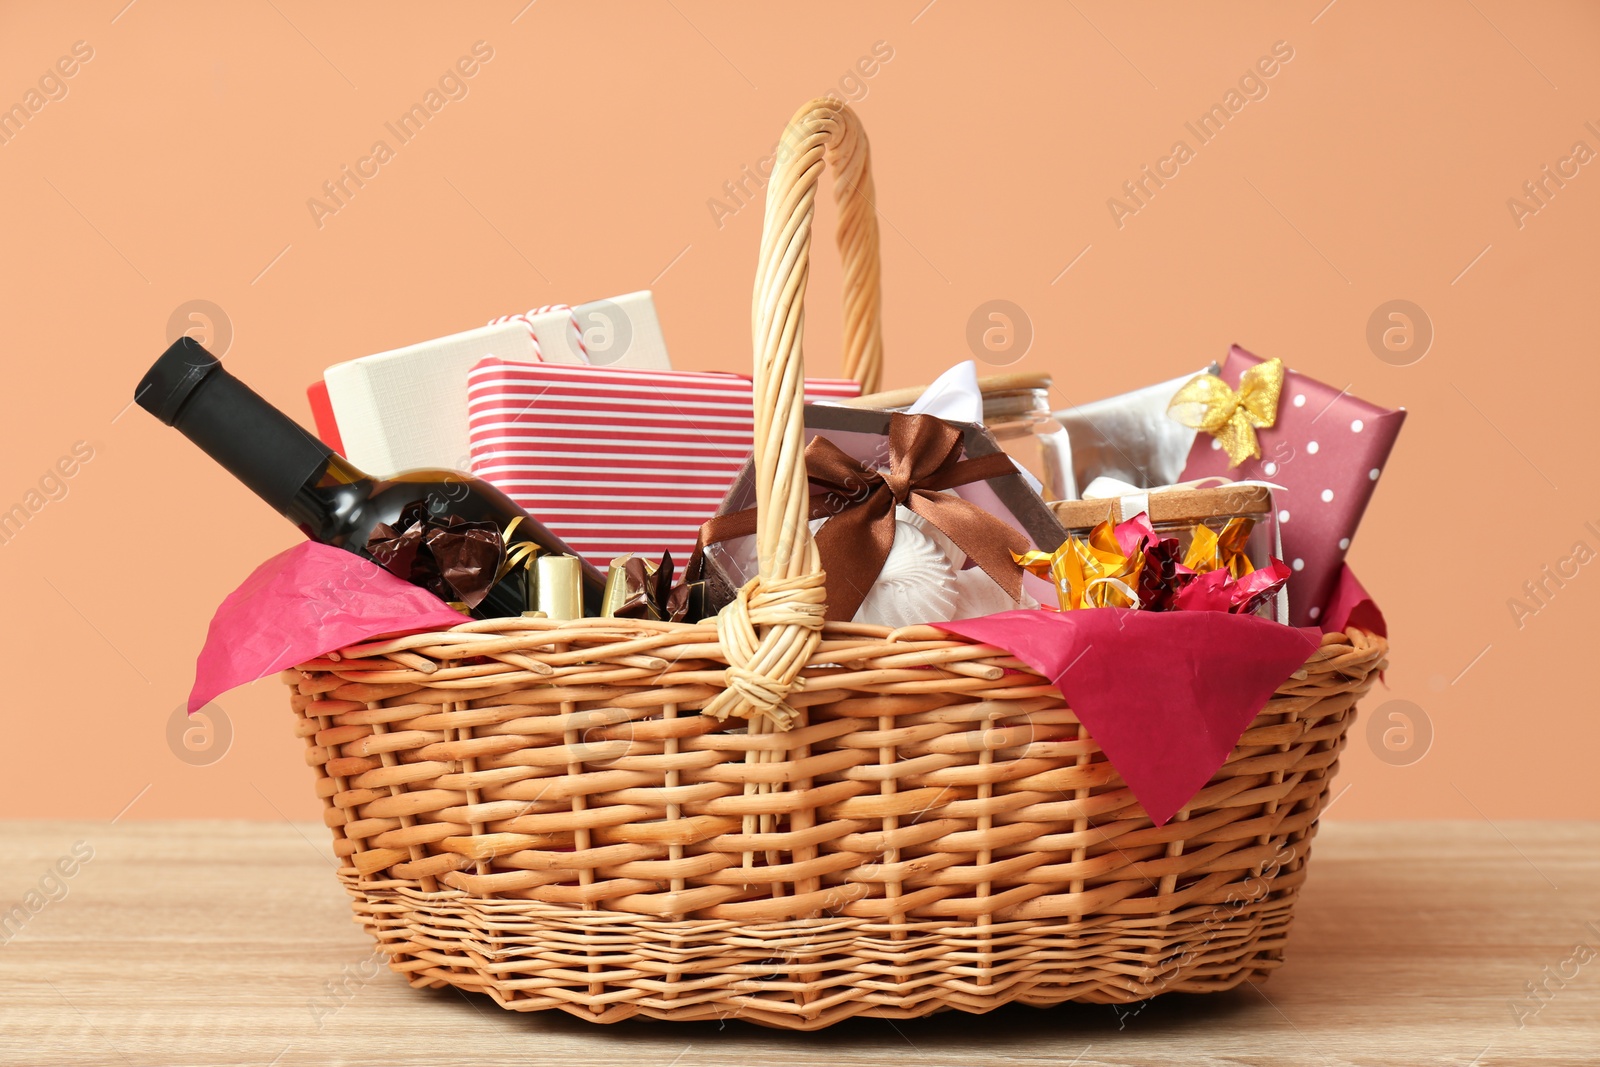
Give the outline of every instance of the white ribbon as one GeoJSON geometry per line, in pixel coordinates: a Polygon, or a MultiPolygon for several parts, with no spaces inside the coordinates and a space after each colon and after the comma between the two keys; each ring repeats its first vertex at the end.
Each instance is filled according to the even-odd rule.
{"type": "Polygon", "coordinates": [[[1260,486],[1280,491],[1287,491],[1287,487],[1261,480],[1242,480],[1236,481],[1220,475],[1213,475],[1176,483],[1146,488],[1139,487],[1109,476],[1101,476],[1094,479],[1081,495],[1083,499],[1104,499],[1134,494],[1148,494],[1174,490],[1200,489],[1224,486],[1260,486]]]}
{"type": "Polygon", "coordinates": [[[1142,604],[1137,591],[1118,578],[1108,576],[1092,580],[1085,585],[1085,600],[1089,589],[1101,584],[1108,584],[1123,593],[1131,602],[1129,606],[1133,610],[1142,610],[1142,604]]]}

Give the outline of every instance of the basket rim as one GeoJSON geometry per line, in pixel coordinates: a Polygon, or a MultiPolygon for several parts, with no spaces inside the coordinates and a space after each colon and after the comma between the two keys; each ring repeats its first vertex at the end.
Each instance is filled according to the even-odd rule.
{"type": "MultiPolygon", "coordinates": [[[[589,638],[597,632],[617,635],[612,644],[630,645],[642,640],[652,642],[664,635],[683,636],[704,634],[709,644],[718,641],[715,617],[694,623],[602,617],[561,620],[507,617],[469,620],[447,629],[404,630],[374,636],[302,662],[293,669],[337,672],[352,660],[363,660],[416,649],[460,643],[464,650],[459,658],[483,654],[470,646],[498,638],[509,639],[518,632],[528,635],[542,631],[551,633],[536,644],[558,644],[567,635],[589,638]]],[[[992,649],[996,655],[1010,657],[1010,651],[962,637],[931,623],[899,627],[847,622],[827,622],[820,633],[831,654],[842,650],[839,643],[857,639],[863,644],[938,642],[952,646],[971,645],[992,649]]],[[[1387,636],[1354,625],[1341,630],[1322,631],[1318,647],[1309,654],[1307,664],[1321,662],[1336,654],[1328,651],[1330,645],[1344,644],[1360,647],[1389,644],[1387,636]]],[[[588,648],[598,653],[609,646],[591,643],[588,648]]]]}

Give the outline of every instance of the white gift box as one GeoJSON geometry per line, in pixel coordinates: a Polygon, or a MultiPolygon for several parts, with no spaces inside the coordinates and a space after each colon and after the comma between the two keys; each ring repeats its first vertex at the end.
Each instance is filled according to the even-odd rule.
{"type": "Polygon", "coordinates": [[[466,374],[478,362],[493,357],[514,362],[585,363],[629,369],[670,369],[670,361],[649,290],[567,308],[563,306],[497,320],[494,324],[331,366],[322,375],[347,459],[377,477],[417,468],[467,469],[470,456],[466,374]]]}

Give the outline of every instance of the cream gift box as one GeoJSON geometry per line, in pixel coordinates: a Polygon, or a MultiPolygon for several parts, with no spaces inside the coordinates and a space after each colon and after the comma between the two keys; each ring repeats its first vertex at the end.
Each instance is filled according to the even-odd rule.
{"type": "Polygon", "coordinates": [[[513,362],[588,363],[631,369],[670,369],[670,363],[650,292],[642,291],[611,299],[508,317],[494,324],[331,366],[323,376],[346,456],[353,464],[380,476],[416,468],[468,469],[470,458],[466,381],[468,371],[481,360],[493,357],[513,362]]]}

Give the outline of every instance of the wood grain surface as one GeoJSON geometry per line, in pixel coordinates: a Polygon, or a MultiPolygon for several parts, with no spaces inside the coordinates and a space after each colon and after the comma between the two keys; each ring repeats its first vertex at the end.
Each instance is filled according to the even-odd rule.
{"type": "Polygon", "coordinates": [[[326,830],[317,824],[200,822],[0,822],[0,1060],[6,1064],[246,1065],[345,1064],[558,1064],[588,1067],[695,1067],[702,1064],[1135,1064],[1206,1065],[1579,1064],[1600,1060],[1600,823],[1333,823],[1320,832],[1285,965],[1266,985],[1206,996],[1171,995],[1130,1007],[1008,1008],[987,1016],[944,1015],[916,1022],[856,1020],[817,1034],[776,1032],[739,1022],[674,1024],[634,1021],[600,1028],[558,1013],[511,1014],[481,996],[411,989],[377,964],[336,880],[326,830]]]}

